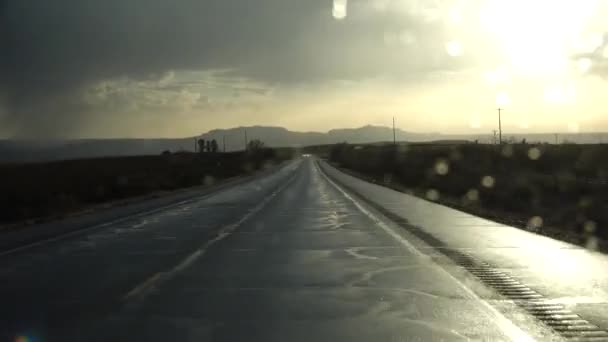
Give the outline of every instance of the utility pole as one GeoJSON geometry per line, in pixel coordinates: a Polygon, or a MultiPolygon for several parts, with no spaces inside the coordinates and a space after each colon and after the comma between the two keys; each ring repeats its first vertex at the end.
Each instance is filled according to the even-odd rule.
{"type": "Polygon", "coordinates": [[[226,152],[226,148],[225,135],[223,135],[223,150],[224,154],[226,152]]]}
{"type": "Polygon", "coordinates": [[[558,142],[558,136],[559,136],[557,133],[553,135],[555,135],[555,143],[557,146],[558,142]]]}
{"type": "Polygon", "coordinates": [[[395,124],[395,117],[393,117],[393,142],[395,146],[396,144],[396,139],[395,124]]]}
{"type": "Polygon", "coordinates": [[[501,119],[501,113],[502,109],[500,108],[498,108],[498,114],[499,132],[499,144],[502,145],[502,136],[501,119]]]}

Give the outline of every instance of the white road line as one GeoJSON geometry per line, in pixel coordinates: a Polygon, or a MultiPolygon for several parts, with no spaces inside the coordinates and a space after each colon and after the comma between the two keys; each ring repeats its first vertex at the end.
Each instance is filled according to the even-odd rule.
{"type": "Polygon", "coordinates": [[[152,276],[140,284],[136,286],[122,297],[122,301],[129,301],[135,299],[142,300],[153,290],[176,275],[190,266],[204,255],[211,246],[228,237],[240,226],[263,209],[267,204],[290,184],[295,177],[295,173],[281,186],[276,190],[266,197],[246,214],[236,222],[223,227],[218,231],[217,236],[212,239],[207,241],[200,247],[168,271],[156,273],[152,276]]]}
{"type": "MultiPolygon", "coordinates": [[[[489,303],[478,296],[469,288],[440,265],[436,264],[438,268],[442,271],[465,291],[470,298],[476,301],[488,310],[488,314],[495,319],[494,322],[499,326],[503,333],[513,341],[519,342],[530,341],[534,341],[533,338],[518,327],[489,303]]],[[[412,244],[387,225],[379,218],[364,207],[337,184],[333,181],[322,171],[317,163],[315,163],[316,169],[324,178],[328,182],[350,201],[364,214],[368,217],[393,238],[414,254],[418,256],[431,257],[419,250],[412,244]]]]}

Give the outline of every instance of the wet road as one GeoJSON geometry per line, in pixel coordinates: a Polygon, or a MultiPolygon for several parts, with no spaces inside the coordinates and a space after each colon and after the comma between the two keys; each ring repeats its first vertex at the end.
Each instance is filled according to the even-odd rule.
{"type": "MultiPolygon", "coordinates": [[[[8,339],[24,336],[36,341],[242,341],[382,341],[523,340],[533,337],[543,339],[555,338],[550,331],[438,253],[436,249],[408,236],[404,230],[327,178],[310,157],[287,166],[273,175],[215,193],[173,208],[119,223],[79,237],[39,247],[0,258],[0,338],[8,339]]],[[[455,243],[463,241],[462,233],[455,243]]]]}

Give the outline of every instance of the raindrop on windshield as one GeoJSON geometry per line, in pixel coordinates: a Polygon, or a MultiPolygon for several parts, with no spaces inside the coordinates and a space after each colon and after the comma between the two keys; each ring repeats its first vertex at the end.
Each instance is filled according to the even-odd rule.
{"type": "Polygon", "coordinates": [[[482,187],[483,186],[487,188],[493,188],[495,184],[495,179],[491,176],[484,176],[481,180],[482,187]]]}
{"type": "Polygon", "coordinates": [[[441,175],[447,175],[449,172],[449,165],[447,161],[442,159],[439,159],[435,164],[435,170],[436,174],[441,175]]]}
{"type": "Polygon", "coordinates": [[[426,193],[426,198],[432,201],[436,201],[439,199],[440,195],[438,191],[434,189],[429,189],[426,193]]]}
{"type": "Polygon", "coordinates": [[[528,149],[528,157],[532,160],[537,160],[540,158],[541,154],[541,152],[539,148],[535,147],[528,149]]]}

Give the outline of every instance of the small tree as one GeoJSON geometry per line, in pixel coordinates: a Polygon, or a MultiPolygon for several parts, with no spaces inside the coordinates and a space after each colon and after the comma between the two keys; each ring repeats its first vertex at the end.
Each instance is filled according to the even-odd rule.
{"type": "Polygon", "coordinates": [[[211,142],[212,141],[208,140],[206,142],[206,150],[207,152],[211,152],[211,142]]]}
{"type": "Polygon", "coordinates": [[[211,142],[211,152],[216,153],[218,152],[219,147],[217,142],[214,138],[211,142]]]}
{"type": "Polygon", "coordinates": [[[249,142],[247,145],[247,150],[252,151],[258,151],[263,149],[264,148],[264,144],[261,140],[257,139],[254,139],[250,141],[249,142]]]}
{"type": "Polygon", "coordinates": [[[205,140],[203,139],[198,139],[197,144],[198,142],[198,152],[200,153],[204,153],[205,151],[205,140]]]}

